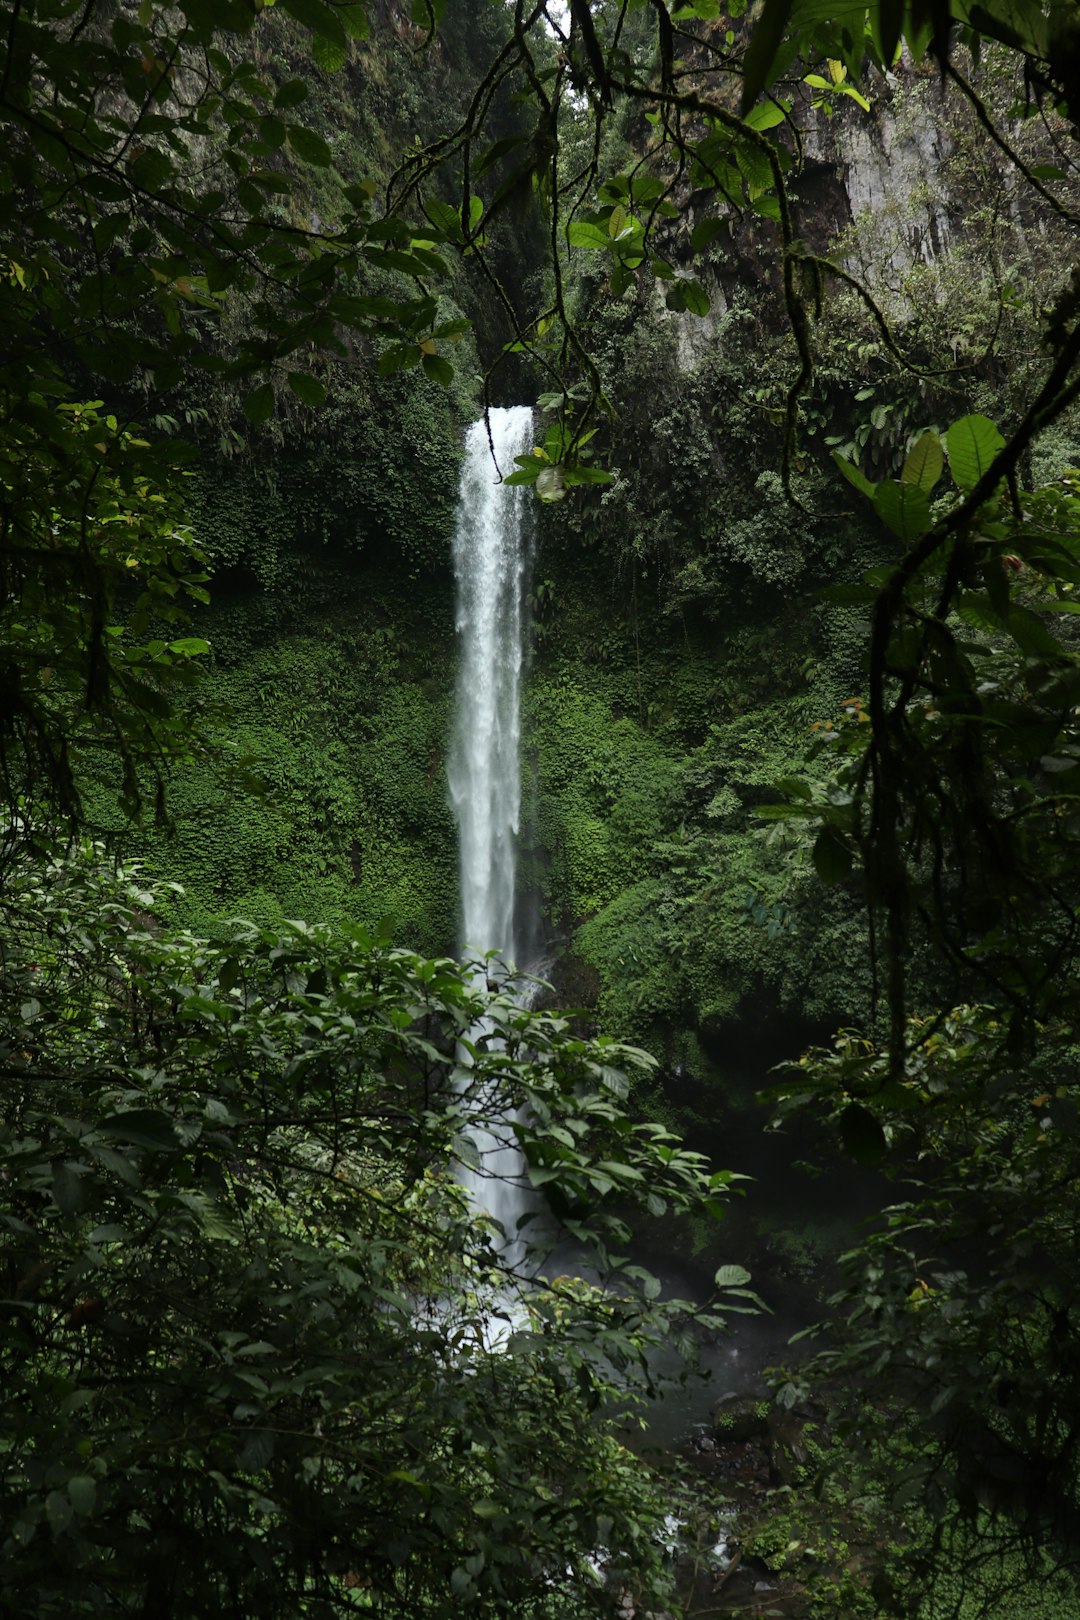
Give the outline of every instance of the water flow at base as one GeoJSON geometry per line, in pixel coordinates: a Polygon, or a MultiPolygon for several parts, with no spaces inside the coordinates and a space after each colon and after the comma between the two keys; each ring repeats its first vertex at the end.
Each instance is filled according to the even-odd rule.
{"type": "MultiPolygon", "coordinates": [[[[514,931],[516,848],[520,814],[520,685],[523,657],[523,599],[528,558],[528,491],[500,482],[514,470],[514,456],[530,450],[533,440],[532,410],[524,407],[495,409],[467,431],[453,550],[460,652],[455,721],[449,764],[450,791],[459,830],[463,958],[476,958],[497,951],[488,975],[496,977],[516,960],[514,931]]],[[[510,1238],[526,1208],[522,1158],[513,1137],[511,1117],[472,1131],[480,1168],[460,1171],[477,1205],[498,1220],[510,1238]]]]}

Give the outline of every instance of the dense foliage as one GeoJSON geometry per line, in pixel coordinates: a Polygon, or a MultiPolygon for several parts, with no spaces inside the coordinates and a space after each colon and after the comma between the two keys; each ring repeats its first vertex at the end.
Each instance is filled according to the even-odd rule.
{"type": "Polygon", "coordinates": [[[628,1593],[667,1603],[656,1499],[591,1411],[664,1323],[628,1292],[522,1278],[498,1352],[486,1340],[491,1272],[509,1272],[445,1172],[498,1083],[530,1106],[517,1128],[535,1186],[614,1275],[599,1205],[612,1196],[705,1209],[722,1183],[624,1113],[613,1055],[647,1085],[649,1067],[363,932],[385,912],[436,957],[452,938],[451,829],[441,786],[448,537],[458,414],[512,381],[540,389],[538,444],[514,474],[550,504],[533,598],[537,646],[527,728],[537,807],[525,869],[572,945],[562,976],[615,1026],[700,1082],[749,999],[866,1030],[813,1053],[777,1099],[784,1121],[810,1103],[848,1151],[905,1179],[910,1195],[855,1254],[822,1372],[852,1394],[848,1450],[875,1511],[908,1517],[903,1558],[877,1588],[854,1580],[841,1601],[910,1614],[924,1575],[1001,1553],[1070,1571],[1077,1543],[1074,1160],[1076,655],[1068,631],[1077,575],[1076,423],[1080,318],[1074,277],[1076,49],[1071,5],[767,2],[757,14],[707,1],[380,11],[316,0],[262,6],[6,0],[0,7],[0,312],[9,338],[0,372],[0,784],[5,798],[3,1014],[7,1563],[20,1612],[254,1613],[302,1610],[582,1612],[628,1593]],[[939,171],[910,169],[889,206],[837,214],[821,173],[881,117],[917,152],[940,121],[939,171]],[[49,854],[53,826],[121,830],[152,798],[177,832],[138,834],[155,866],[193,878],[190,899],[109,876],[99,857],[49,854]],[[607,1589],[587,1567],[598,1544],[612,1555],[607,1589]],[[264,803],[238,795],[260,773],[264,803]]]}
{"type": "Polygon", "coordinates": [[[4,1307],[2,1312],[4,1612],[29,1616],[138,1612],[165,1616],[355,1612],[445,1614],[451,1600],[483,1613],[559,1614],[603,1607],[607,1578],[659,1599],[669,1585],[659,1528],[666,1504],[594,1414],[609,1394],[651,1382],[647,1349],[671,1336],[679,1310],[610,1248],[626,1237],[622,1210],[640,1197],[659,1211],[715,1204],[728,1184],[659,1128],[632,1124],[623,1111],[626,1067],[647,1061],[626,1047],[572,1037],[560,1018],[522,1010],[508,990],[485,991],[453,962],[415,958],[353,928],[239,926],[216,944],[160,926],[155,893],[86,852],[10,871],[4,897],[4,1307]],[[547,1187],[599,1286],[536,1271],[551,1235],[522,1226],[531,1265],[468,1209],[450,1162],[475,1163],[483,1130],[508,1133],[507,1104],[529,1182],[547,1187]]]}

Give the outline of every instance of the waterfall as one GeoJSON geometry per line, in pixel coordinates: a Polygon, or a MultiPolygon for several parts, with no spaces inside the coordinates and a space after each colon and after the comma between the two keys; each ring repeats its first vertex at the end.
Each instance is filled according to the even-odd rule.
{"type": "MultiPolygon", "coordinates": [[[[520,810],[520,680],[522,665],[522,602],[528,553],[529,492],[499,482],[514,470],[514,457],[532,448],[532,411],[526,407],[493,410],[468,430],[459,490],[459,509],[453,549],[460,653],[455,720],[448,772],[451,797],[459,829],[462,956],[476,957],[494,949],[504,965],[515,961],[514,927],[516,847],[520,810]]],[[[523,1161],[512,1134],[512,1119],[507,1116],[471,1133],[482,1170],[462,1170],[461,1177],[478,1205],[499,1221],[510,1240],[526,1204],[522,1183],[523,1161]]]]}
{"type": "Polygon", "coordinates": [[[453,549],[460,649],[455,729],[449,768],[450,791],[459,828],[463,950],[470,955],[497,950],[505,962],[513,961],[516,845],[520,806],[519,738],[520,734],[519,690],[522,661],[522,600],[526,554],[527,490],[502,485],[491,454],[504,477],[514,470],[514,457],[532,447],[532,410],[517,407],[490,411],[490,445],[484,420],[469,427],[459,490],[459,511],[453,549]]]}

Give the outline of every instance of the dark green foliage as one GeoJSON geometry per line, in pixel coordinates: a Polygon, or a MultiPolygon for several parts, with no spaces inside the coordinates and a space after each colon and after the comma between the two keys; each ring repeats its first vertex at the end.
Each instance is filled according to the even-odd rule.
{"type": "Polygon", "coordinates": [[[3,1445],[0,1481],[4,1613],[30,1620],[133,1611],[164,1617],[355,1613],[441,1616],[462,1600],[476,1613],[546,1617],[609,1611],[589,1564],[599,1546],[651,1602],[666,1602],[671,1583],[656,1532],[668,1504],[595,1413],[615,1385],[624,1397],[648,1344],[672,1334],[676,1311],[649,1302],[657,1287],[613,1256],[628,1199],[667,1209],[717,1210],[730,1176],[708,1175],[658,1127],[633,1126],[623,1113],[624,1072],[648,1061],[609,1042],[576,1039],[559,1017],[523,1011],[510,994],[480,991],[454,962],[421,960],[358,928],[234,925],[215,944],[162,926],[155,890],[109,871],[89,851],[58,862],[15,864],[3,900],[5,952],[0,972],[0,1053],[6,1098],[0,1224],[3,1445]],[[615,1289],[516,1271],[445,1166],[477,1157],[474,1131],[505,1128],[507,1102],[523,1111],[514,1130],[534,1185],[546,1187],[615,1289]]]}

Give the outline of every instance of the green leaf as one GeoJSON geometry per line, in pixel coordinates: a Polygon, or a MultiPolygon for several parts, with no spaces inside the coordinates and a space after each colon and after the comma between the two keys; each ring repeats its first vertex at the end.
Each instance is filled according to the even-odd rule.
{"type": "Polygon", "coordinates": [[[318,66],[327,72],[336,72],[345,64],[348,54],[348,48],[345,41],[332,40],[318,33],[312,39],[312,55],[318,66]]]}
{"type": "Polygon", "coordinates": [[[743,117],[748,127],[760,132],[765,131],[783,122],[790,109],[790,103],[785,101],[769,99],[755,106],[743,117]]]}
{"type": "Polygon", "coordinates": [[[715,218],[705,218],[696,224],[691,234],[690,243],[691,251],[696,254],[700,252],[729,229],[729,221],[715,218]]]}
{"type": "Polygon", "coordinates": [[[173,1123],[169,1116],[158,1110],[138,1109],[117,1113],[103,1120],[98,1128],[100,1135],[139,1147],[155,1150],[175,1150],[178,1145],[173,1123]]]}
{"type": "Polygon", "coordinates": [[[1005,622],[1008,632],[1022,652],[1035,658],[1053,658],[1062,655],[1062,646],[1040,617],[1032,610],[1013,603],[1009,607],[1005,622]]]}
{"type": "Polygon", "coordinates": [[[877,485],[873,493],[874,506],[882,520],[905,542],[910,543],[928,530],[932,522],[928,498],[924,491],[913,484],[886,479],[877,485]]]}
{"type": "Polygon", "coordinates": [[[949,428],[946,441],[950,469],[955,483],[966,493],[970,493],[989,469],[1006,442],[993,422],[983,415],[973,414],[960,419],[949,428]]]}
{"type": "Polygon", "coordinates": [[[355,40],[361,41],[367,38],[369,33],[369,25],[364,5],[355,0],[354,3],[340,4],[337,8],[337,13],[348,35],[355,40]]]}
{"type": "Polygon", "coordinates": [[[868,114],[871,110],[871,102],[854,85],[848,82],[844,82],[834,86],[835,90],[853,100],[868,114]]]}
{"type": "Polygon", "coordinates": [[[753,32],[743,63],[743,83],[740,110],[744,117],[751,108],[762,91],[772,82],[771,76],[792,15],[793,0],[766,0],[760,19],[753,32]]]}
{"type": "Polygon", "coordinates": [[[55,1537],[61,1534],[71,1525],[74,1514],[73,1506],[66,1493],[55,1490],[51,1490],[46,1499],[46,1515],[50,1529],[55,1537]]]}
{"type": "Polygon", "coordinates": [[[832,453],[832,459],[848,482],[860,493],[873,501],[875,485],[870,481],[855,462],[843,456],[835,449],[832,453]]]}
{"type": "Polygon", "coordinates": [[[454,369],[451,363],[443,356],[436,354],[424,354],[422,362],[424,373],[445,387],[449,387],[454,379],[454,369]]]}
{"type": "Polygon", "coordinates": [[[903,22],[904,0],[878,0],[876,7],[871,8],[870,15],[872,37],[879,53],[879,63],[884,70],[891,69],[901,37],[903,22]]]}
{"type": "Polygon", "coordinates": [[[265,382],[250,393],[244,403],[243,408],[244,414],[251,423],[258,425],[266,421],[273,412],[275,400],[274,390],[271,384],[265,382]]]}
{"type": "Polygon", "coordinates": [[[933,489],[941,475],[944,465],[944,456],[940,440],[934,431],[925,431],[912,446],[907,455],[900,476],[903,483],[913,485],[927,494],[933,489]]]}
{"type": "Polygon", "coordinates": [[[605,227],[587,221],[579,220],[571,222],[567,229],[567,239],[570,246],[582,247],[595,251],[599,250],[608,251],[613,243],[605,227]]]}
{"type": "Polygon", "coordinates": [[[304,403],[313,407],[322,405],[326,398],[326,389],[323,383],[309,374],[290,372],[288,376],[288,383],[293,393],[304,403]]]}
{"type": "Polygon", "coordinates": [[[272,1459],[275,1451],[275,1437],[272,1432],[265,1430],[255,1430],[245,1436],[237,1455],[237,1465],[246,1472],[256,1472],[266,1467],[272,1459]]]}
{"type": "Polygon", "coordinates": [[[721,1289],[737,1287],[742,1288],[752,1280],[750,1272],[740,1265],[731,1264],[720,1267],[714,1274],[714,1285],[721,1289]]]}
{"type": "Polygon", "coordinates": [[[500,138],[488,147],[472,167],[473,178],[477,180],[503,157],[526,142],[527,136],[523,134],[517,134],[500,138]]]}
{"type": "Polygon", "coordinates": [[[780,222],[782,218],[779,200],[774,194],[766,194],[755,197],[750,206],[753,212],[761,217],[780,222]]]}
{"type": "Polygon", "coordinates": [[[816,871],[826,884],[833,885],[848,875],[852,866],[852,854],[849,846],[836,829],[826,825],[818,835],[813,848],[813,858],[816,871]]]}
{"type": "Polygon", "coordinates": [[[322,0],[276,0],[279,7],[311,30],[317,37],[343,44],[346,38],[343,26],[335,7],[322,0]]]}
{"type": "Polygon", "coordinates": [[[96,1502],[97,1484],[93,1477],[84,1475],[71,1477],[67,1483],[67,1493],[75,1513],[81,1517],[89,1516],[93,1511],[96,1502]]]}
{"type": "Polygon", "coordinates": [[[710,310],[710,300],[703,287],[696,281],[688,281],[683,283],[684,305],[687,310],[699,317],[704,317],[708,315],[710,310]]]}
{"type": "Polygon", "coordinates": [[[325,168],[331,165],[331,154],[330,149],[323,137],[308,127],[300,125],[289,125],[288,130],[288,139],[290,147],[302,161],[312,166],[325,168]]]}
{"type": "Polygon", "coordinates": [[[842,1140],[846,1151],[859,1163],[873,1165],[880,1161],[886,1145],[882,1126],[873,1114],[862,1105],[853,1102],[841,1113],[839,1121],[842,1140]]]}
{"type": "Polygon", "coordinates": [[[305,80],[294,78],[282,84],[277,91],[274,98],[274,106],[279,110],[285,110],[293,108],[307,99],[309,92],[309,88],[305,80]]]}
{"type": "Polygon", "coordinates": [[[390,346],[380,356],[378,370],[380,376],[389,376],[401,371],[411,369],[419,364],[422,357],[422,352],[417,343],[404,343],[390,346]]]}

